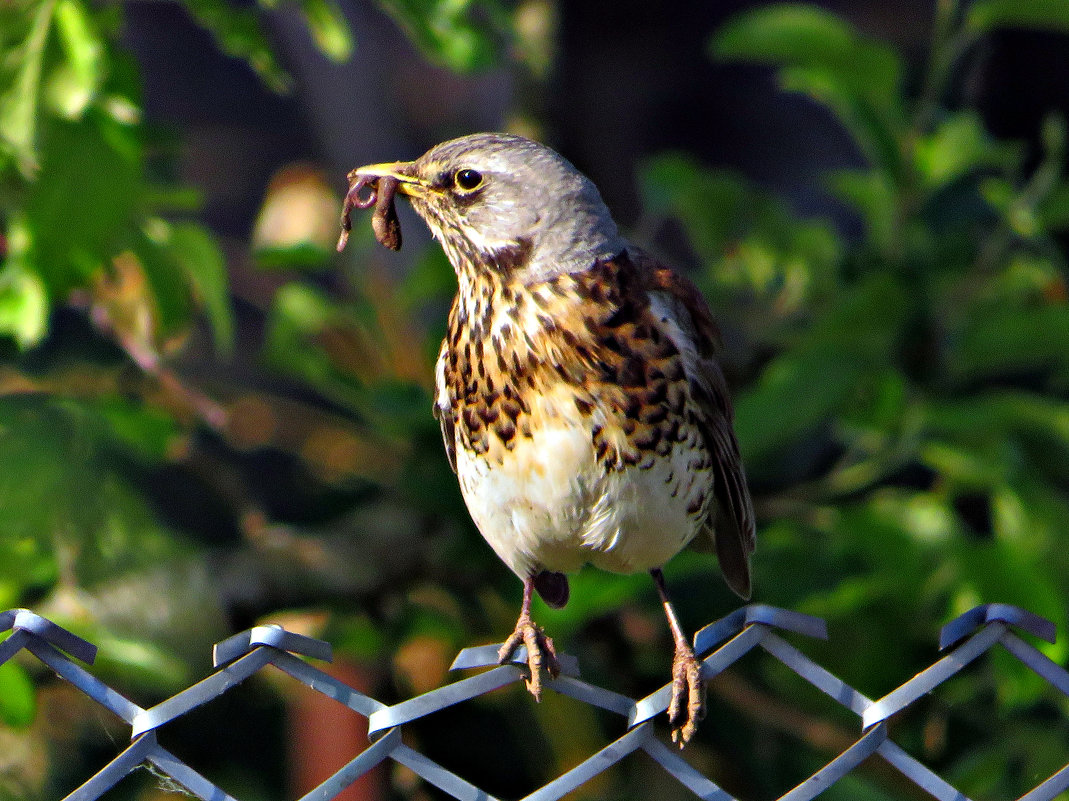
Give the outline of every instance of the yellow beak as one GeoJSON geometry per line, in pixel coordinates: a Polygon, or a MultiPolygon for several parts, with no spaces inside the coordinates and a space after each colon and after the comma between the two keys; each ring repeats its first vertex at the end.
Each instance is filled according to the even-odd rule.
{"type": "Polygon", "coordinates": [[[389,177],[395,178],[398,182],[397,191],[405,195],[417,197],[425,195],[430,188],[429,184],[416,175],[415,162],[392,162],[369,165],[357,168],[348,173],[347,178],[350,185],[360,179],[370,180],[378,178],[389,177]]]}

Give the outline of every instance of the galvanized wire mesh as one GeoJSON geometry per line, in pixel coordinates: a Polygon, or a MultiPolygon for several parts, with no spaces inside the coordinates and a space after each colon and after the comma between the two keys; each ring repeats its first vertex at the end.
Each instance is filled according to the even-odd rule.
{"type": "MultiPolygon", "coordinates": [[[[0,665],[24,648],[85,694],[131,726],[131,744],[68,797],[66,801],[93,801],[146,762],[204,801],[234,801],[232,797],[160,745],[155,734],[161,726],[218,697],[270,664],[320,693],[368,718],[370,745],[301,801],[328,801],[384,760],[399,762],[452,797],[464,801],[496,801],[494,797],[402,742],[403,725],[525,678],[525,655],[520,648],[511,664],[498,665],[496,645],[464,649],[452,667],[488,670],[392,706],[379,702],[310,664],[306,659],[331,660],[330,645],[274,626],[256,627],[215,645],[213,675],[148,709],[141,708],[94,677],[78,663],[92,664],[97,647],[27,609],[0,612],[0,631],[13,631],[0,645],[0,665]]],[[[825,639],[827,635],[824,620],[764,605],[749,605],[697,632],[694,649],[703,658],[703,676],[711,678],[757,647],[859,717],[860,733],[856,742],[778,800],[803,801],[814,798],[876,754],[914,784],[939,801],[969,801],[965,795],[889,739],[888,720],[999,644],[1064,695],[1069,696],[1069,673],[1014,632],[1014,628],[1054,643],[1055,625],[1015,606],[992,604],[975,608],[943,627],[939,647],[947,652],[941,659],[879,700],[870,699],[810,659],[776,632],[787,631],[825,639]]],[[[655,737],[652,718],[668,709],[670,685],[638,700],[580,681],[575,659],[564,656],[561,676],[546,683],[549,689],[627,718],[627,732],[579,765],[527,796],[526,801],[555,801],[636,751],[644,751],[694,796],[712,801],[731,801],[732,796],[686,762],[679,752],[655,737]]],[[[1069,762],[1018,800],[1050,801],[1069,788],[1069,762]]]]}

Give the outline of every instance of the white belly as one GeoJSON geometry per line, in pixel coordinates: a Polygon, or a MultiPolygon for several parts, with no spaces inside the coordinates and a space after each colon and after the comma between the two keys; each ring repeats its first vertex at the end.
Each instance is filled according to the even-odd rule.
{"type": "Polygon", "coordinates": [[[543,569],[558,572],[573,572],[588,563],[612,572],[631,573],[664,565],[696,535],[698,516],[686,510],[694,496],[704,490],[693,483],[710,479],[706,471],[697,476],[688,469],[688,455],[680,445],[668,457],[654,460],[651,467],[630,466],[620,470],[607,470],[597,460],[589,428],[576,419],[574,403],[569,395],[556,398],[541,396],[531,416],[541,422],[530,438],[516,436],[515,446],[499,464],[493,452],[478,456],[457,447],[457,472],[467,507],[480,532],[499,556],[521,579],[543,569]]]}

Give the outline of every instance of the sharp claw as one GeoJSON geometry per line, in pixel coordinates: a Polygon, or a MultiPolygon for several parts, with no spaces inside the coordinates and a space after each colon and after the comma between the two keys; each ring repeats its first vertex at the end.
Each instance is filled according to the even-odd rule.
{"type": "Polygon", "coordinates": [[[498,653],[499,661],[503,664],[509,661],[515,648],[522,643],[526,649],[529,674],[525,684],[537,702],[541,700],[543,667],[554,678],[560,675],[560,667],[552,639],[546,636],[542,630],[529,619],[520,619],[515,630],[500,648],[498,653]]]}

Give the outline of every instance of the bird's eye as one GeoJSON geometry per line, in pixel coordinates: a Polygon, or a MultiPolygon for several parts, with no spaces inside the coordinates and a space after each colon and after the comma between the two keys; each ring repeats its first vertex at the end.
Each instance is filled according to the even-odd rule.
{"type": "Polygon", "coordinates": [[[459,188],[466,191],[471,191],[477,189],[483,182],[483,177],[481,173],[472,169],[462,169],[457,171],[454,177],[455,185],[459,188]]]}

